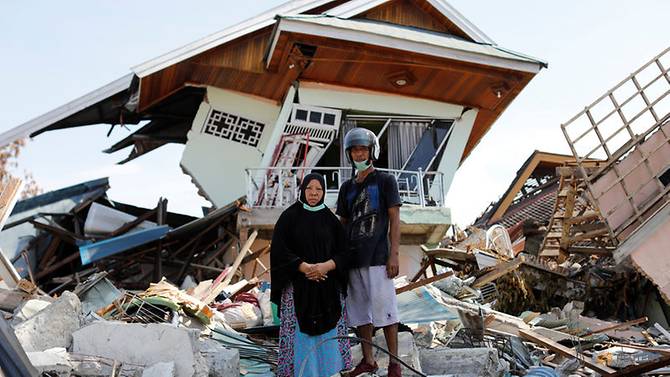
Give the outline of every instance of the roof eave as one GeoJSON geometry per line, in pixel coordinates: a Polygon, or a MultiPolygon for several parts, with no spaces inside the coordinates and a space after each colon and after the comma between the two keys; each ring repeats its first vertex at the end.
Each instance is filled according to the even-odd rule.
{"type": "Polygon", "coordinates": [[[269,65],[281,32],[291,32],[318,36],[326,38],[331,38],[386,47],[392,46],[396,49],[415,52],[421,54],[471,63],[519,71],[536,74],[544,67],[544,63],[540,61],[520,60],[507,59],[471,51],[458,50],[447,47],[399,38],[389,35],[383,35],[341,26],[320,24],[298,19],[278,16],[279,20],[273,33],[273,39],[266,58],[266,68],[269,65]]]}

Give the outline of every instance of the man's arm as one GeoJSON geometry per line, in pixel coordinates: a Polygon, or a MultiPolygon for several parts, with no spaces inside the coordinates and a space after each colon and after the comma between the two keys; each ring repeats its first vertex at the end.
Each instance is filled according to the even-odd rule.
{"type": "Polygon", "coordinates": [[[389,226],[389,236],[390,244],[389,257],[387,263],[387,274],[390,279],[395,278],[399,272],[399,254],[400,230],[399,206],[395,206],[388,208],[389,226]]]}

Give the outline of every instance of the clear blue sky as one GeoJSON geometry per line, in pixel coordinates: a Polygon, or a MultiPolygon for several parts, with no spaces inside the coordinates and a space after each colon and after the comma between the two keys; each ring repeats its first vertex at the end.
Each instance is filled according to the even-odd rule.
{"type": "MultiPolygon", "coordinates": [[[[548,61],[549,69],[541,72],[500,118],[458,172],[448,198],[455,222],[464,225],[470,223],[487,205],[503,193],[523,161],[536,149],[568,153],[559,125],[670,44],[667,22],[670,6],[668,0],[610,1],[602,0],[553,2],[452,0],[449,2],[500,45],[548,61]]],[[[75,1],[57,2],[44,0],[28,2],[0,2],[0,82],[4,90],[0,94],[0,131],[7,130],[57,107],[128,73],[131,67],[259,13],[283,2],[276,0],[250,1],[75,1]]],[[[169,210],[199,215],[199,207],[208,203],[198,197],[189,177],[180,172],[178,164],[183,146],[175,145],[164,147],[123,166],[114,165],[128,154],[125,150],[110,156],[101,151],[128,134],[127,130],[115,129],[110,138],[105,138],[109,127],[102,125],[46,133],[31,141],[19,161],[21,170],[30,171],[46,191],[104,176],[110,176],[112,187],[109,193],[113,199],[147,207],[153,206],[161,195],[169,198],[169,210]]]]}

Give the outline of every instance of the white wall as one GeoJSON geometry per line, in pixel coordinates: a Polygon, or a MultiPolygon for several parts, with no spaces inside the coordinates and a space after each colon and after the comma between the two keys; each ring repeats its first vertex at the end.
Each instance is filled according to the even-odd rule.
{"type": "Polygon", "coordinates": [[[209,200],[217,207],[225,206],[240,197],[246,195],[246,181],[245,168],[257,167],[261,164],[263,153],[267,146],[280,111],[280,106],[270,100],[221,89],[208,87],[205,101],[201,104],[190,130],[187,135],[188,140],[182,156],[181,165],[185,172],[190,175],[209,200]],[[212,109],[265,124],[258,145],[254,147],[203,132],[203,127],[212,109]]]}

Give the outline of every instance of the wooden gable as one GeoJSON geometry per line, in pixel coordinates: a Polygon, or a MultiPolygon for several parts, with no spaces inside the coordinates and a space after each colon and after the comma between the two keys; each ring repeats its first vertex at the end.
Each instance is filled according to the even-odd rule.
{"type": "Polygon", "coordinates": [[[383,4],[353,18],[364,19],[386,22],[399,25],[413,27],[437,32],[450,34],[468,40],[473,41],[467,35],[450,20],[424,0],[393,0],[383,4]]]}

